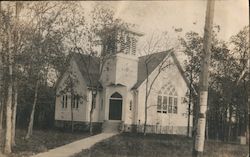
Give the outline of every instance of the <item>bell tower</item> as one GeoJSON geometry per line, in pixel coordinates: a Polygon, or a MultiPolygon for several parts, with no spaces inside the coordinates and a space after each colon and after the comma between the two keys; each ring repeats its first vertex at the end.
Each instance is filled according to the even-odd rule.
{"type": "Polygon", "coordinates": [[[102,55],[107,55],[112,54],[123,53],[129,55],[136,56],[136,50],[138,38],[144,34],[140,33],[139,33],[130,29],[120,28],[114,27],[114,28],[106,30],[102,38],[102,55]]]}
{"type": "Polygon", "coordinates": [[[138,38],[143,35],[142,33],[138,33],[132,30],[121,28],[117,29],[112,30],[107,34],[106,43],[107,44],[103,45],[102,55],[108,56],[108,59],[104,65],[101,80],[103,85],[115,84],[119,84],[127,86],[129,88],[133,86],[137,81],[138,58],[137,56],[136,49],[138,38]]]}

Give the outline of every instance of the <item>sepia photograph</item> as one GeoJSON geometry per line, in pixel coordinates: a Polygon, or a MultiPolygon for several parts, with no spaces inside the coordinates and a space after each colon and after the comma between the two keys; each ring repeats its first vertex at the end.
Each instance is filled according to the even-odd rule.
{"type": "Polygon", "coordinates": [[[0,157],[249,157],[250,79],[249,20],[249,0],[160,0],[94,1],[0,1],[0,157]]]}

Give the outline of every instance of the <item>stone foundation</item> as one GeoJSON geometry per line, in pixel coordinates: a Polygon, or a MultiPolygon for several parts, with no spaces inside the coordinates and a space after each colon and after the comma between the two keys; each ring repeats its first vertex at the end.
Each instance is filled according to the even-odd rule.
{"type": "MultiPolygon", "coordinates": [[[[187,127],[183,126],[165,126],[151,125],[147,125],[146,132],[147,133],[164,134],[171,134],[182,135],[186,135],[187,133],[187,127]]],[[[124,124],[124,130],[122,131],[127,132],[138,132],[142,133],[143,132],[144,126],[142,125],[124,124]]],[[[191,135],[192,129],[190,126],[190,137],[191,135]]]]}
{"type": "MultiPolygon", "coordinates": [[[[147,125],[146,133],[163,134],[167,134],[186,135],[187,133],[187,127],[183,126],[167,126],[151,125],[147,125]]],[[[121,121],[121,126],[119,130],[125,132],[140,133],[144,132],[143,131],[144,126],[142,125],[129,124],[125,124],[122,122],[121,121]]],[[[84,131],[88,132],[89,130],[89,122],[74,122],[74,130],[77,131],[84,131]]],[[[65,130],[71,130],[71,121],[64,121],[56,120],[55,123],[55,127],[65,130]]],[[[103,123],[101,122],[93,122],[93,130],[95,133],[100,132],[102,132],[102,127],[103,123]]],[[[192,127],[190,127],[190,137],[192,132],[192,127]]]]}
{"type": "MultiPolygon", "coordinates": [[[[77,121],[73,122],[75,132],[76,131],[81,131],[88,132],[89,130],[89,122],[75,122],[77,121]]],[[[63,130],[71,130],[71,121],[67,121],[55,120],[55,127],[63,130]]],[[[100,122],[94,122],[92,123],[93,127],[93,131],[94,133],[101,132],[102,128],[102,123],[100,122]]]]}

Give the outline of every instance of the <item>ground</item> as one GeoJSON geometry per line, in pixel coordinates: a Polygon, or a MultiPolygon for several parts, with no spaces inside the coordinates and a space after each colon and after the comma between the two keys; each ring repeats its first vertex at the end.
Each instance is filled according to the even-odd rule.
{"type": "MultiPolygon", "coordinates": [[[[192,139],[184,136],[170,135],[163,135],[149,134],[145,136],[141,134],[123,133],[103,141],[94,145],[90,150],[85,150],[78,154],[73,157],[126,157],[191,157],[192,147],[192,139]]],[[[89,134],[85,133],[67,133],[59,131],[53,130],[47,131],[41,131],[35,130],[31,139],[27,140],[24,139],[26,131],[24,130],[17,130],[16,145],[13,150],[14,153],[7,157],[26,157],[39,152],[43,152],[48,150],[89,136],[89,134]]],[[[247,157],[248,151],[248,145],[230,144],[213,141],[210,140],[205,142],[205,148],[204,157],[247,157]]]]}
{"type": "Polygon", "coordinates": [[[55,130],[34,130],[32,136],[29,140],[25,140],[24,138],[26,134],[26,130],[17,130],[16,135],[16,145],[13,149],[13,154],[8,157],[27,157],[27,156],[41,152],[47,151],[47,150],[73,142],[73,141],[88,137],[90,135],[87,133],[72,133],[68,132],[66,133],[61,131],[55,130]]]}
{"type": "MultiPolygon", "coordinates": [[[[93,146],[90,150],[86,150],[73,157],[104,157],[102,156],[109,157],[143,157],[191,157],[192,147],[192,139],[183,136],[167,135],[148,135],[145,137],[141,134],[135,134],[123,133],[112,138],[99,143],[93,146]]],[[[248,153],[248,146],[244,145],[232,144],[228,144],[220,142],[212,141],[206,141],[205,148],[204,157],[246,157],[248,153]]]]}

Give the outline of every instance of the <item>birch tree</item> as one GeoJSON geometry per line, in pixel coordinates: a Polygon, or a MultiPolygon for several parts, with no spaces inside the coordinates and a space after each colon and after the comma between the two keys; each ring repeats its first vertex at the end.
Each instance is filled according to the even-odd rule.
{"type": "Polygon", "coordinates": [[[12,45],[11,36],[11,32],[10,23],[8,22],[6,26],[7,27],[7,31],[8,47],[8,71],[9,69],[8,75],[9,77],[8,88],[7,92],[8,91],[6,103],[6,125],[5,142],[4,151],[7,155],[8,154],[12,152],[11,145],[11,136],[12,128],[11,130],[12,124],[11,118],[12,114],[12,104],[13,86],[13,82],[12,78],[13,74],[13,58],[11,50],[11,43],[12,45]]]}
{"type": "MultiPolygon", "coordinates": [[[[16,63],[16,61],[17,63],[16,58],[14,62],[15,63],[14,68],[13,89],[14,94],[12,96],[12,121],[11,138],[11,142],[12,146],[15,146],[15,139],[16,121],[16,115],[17,107],[18,89],[18,80],[20,77],[18,76],[20,76],[18,72],[18,67],[16,63]]],[[[19,30],[20,25],[19,22],[19,18],[22,6],[22,3],[20,2],[16,2],[15,7],[15,16],[13,36],[14,47],[13,49],[15,53],[14,58],[17,56],[18,52],[21,48],[19,36],[20,32],[19,34],[20,28],[19,30]]]]}
{"type": "MultiPolygon", "coordinates": [[[[3,61],[8,68],[7,79],[5,80],[0,80],[5,82],[7,84],[6,107],[6,111],[5,115],[6,117],[5,142],[4,149],[4,153],[8,154],[11,153],[12,141],[12,136],[14,133],[13,128],[15,124],[15,122],[13,125],[13,118],[16,114],[15,110],[14,109],[14,113],[12,109],[13,103],[15,109],[15,104],[13,102],[13,95],[14,81],[13,72],[15,71],[14,62],[15,62],[14,57],[18,46],[17,43],[17,38],[18,28],[17,30],[18,22],[18,18],[20,9],[19,2],[17,2],[13,5],[9,3],[6,3],[5,7],[5,11],[2,10],[2,6],[1,4],[0,10],[2,26],[1,32],[7,32],[2,34],[3,35],[1,39],[1,50],[2,48],[1,57],[1,62],[3,58],[7,60],[3,61]]],[[[1,114],[1,118],[2,120],[3,113],[2,111],[1,114]]],[[[3,107],[2,110],[3,112],[3,107]]]]}
{"type": "Polygon", "coordinates": [[[0,130],[2,130],[3,120],[3,113],[4,97],[3,99],[4,95],[4,82],[3,84],[4,78],[4,70],[3,65],[4,67],[3,60],[3,45],[4,39],[3,41],[4,32],[2,28],[3,28],[2,19],[3,21],[2,10],[2,2],[0,2],[0,22],[1,26],[0,33],[1,36],[0,41],[0,98],[1,96],[0,101],[0,130]]]}
{"type": "MultiPolygon", "coordinates": [[[[16,112],[18,93],[18,80],[22,80],[20,75],[18,74],[20,69],[22,74],[29,76],[29,85],[35,82],[35,97],[33,103],[27,138],[32,132],[36,103],[37,102],[39,82],[43,83],[47,81],[47,76],[48,68],[58,56],[58,52],[61,53],[63,36],[67,33],[67,28],[60,27],[60,23],[66,20],[63,13],[69,5],[64,5],[64,3],[55,3],[46,2],[42,3],[34,2],[25,2],[25,11],[31,14],[30,20],[24,17],[19,24],[18,16],[21,7],[18,8],[17,5],[22,3],[16,2],[17,3],[5,2],[4,11],[1,9],[1,29],[1,38],[0,42],[1,56],[1,60],[6,67],[8,67],[8,73],[5,75],[9,78],[5,78],[7,88],[8,88],[6,96],[6,112],[2,114],[3,108],[1,103],[1,114],[6,116],[6,131],[4,152],[11,153],[11,146],[15,145],[15,134],[16,112]],[[33,53],[36,48],[40,49],[38,53],[33,53]],[[40,64],[42,60],[44,64],[40,64]],[[42,36],[44,38],[40,40],[42,36]],[[45,52],[47,53],[40,53],[45,52]]],[[[0,117],[1,121],[4,118],[0,117]]]]}
{"type": "Polygon", "coordinates": [[[33,125],[35,110],[39,94],[38,90],[40,83],[47,83],[47,76],[48,70],[52,64],[54,58],[60,53],[61,53],[63,40],[66,35],[67,31],[63,25],[63,22],[67,19],[64,17],[64,13],[67,12],[67,8],[71,6],[66,3],[52,2],[34,2],[30,7],[30,11],[34,14],[33,21],[33,34],[30,41],[27,45],[25,53],[32,58],[27,65],[29,69],[27,70],[31,72],[30,78],[35,85],[34,88],[34,98],[30,118],[28,129],[26,136],[27,139],[32,135],[33,125]],[[34,52],[31,54],[29,53],[34,52]]]}

